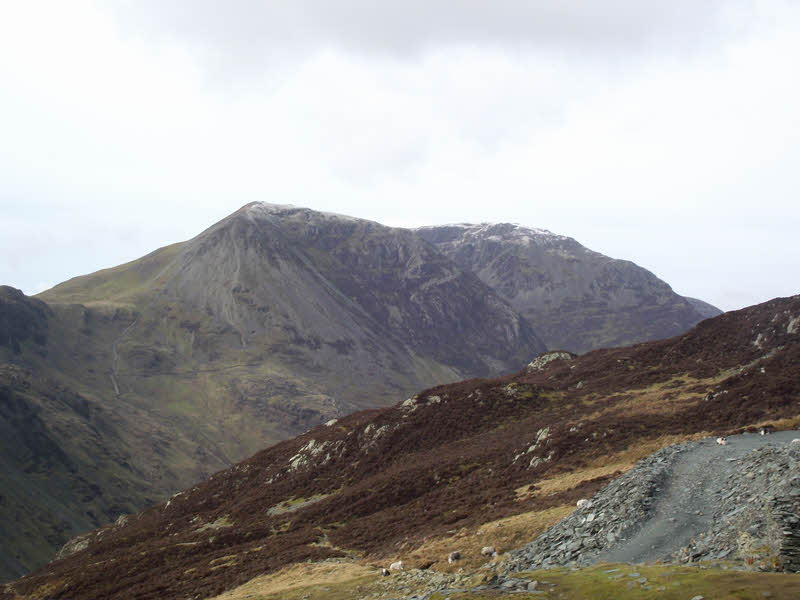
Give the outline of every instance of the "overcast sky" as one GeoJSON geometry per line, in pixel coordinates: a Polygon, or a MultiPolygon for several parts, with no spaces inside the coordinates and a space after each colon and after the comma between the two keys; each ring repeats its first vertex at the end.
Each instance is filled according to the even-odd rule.
{"type": "Polygon", "coordinates": [[[162,245],[189,238],[253,199],[299,205],[405,226],[459,222],[505,221],[549,229],[611,256],[633,260],[667,281],[680,294],[699,297],[727,310],[800,292],[800,2],[716,0],[402,0],[344,0],[238,1],[180,0],[82,1],[0,0],[0,281],[33,294],[71,277],[134,259],[162,245]]]}

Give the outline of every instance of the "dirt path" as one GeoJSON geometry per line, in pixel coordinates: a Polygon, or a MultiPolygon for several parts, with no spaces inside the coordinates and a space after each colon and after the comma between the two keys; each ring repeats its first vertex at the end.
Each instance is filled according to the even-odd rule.
{"type": "Polygon", "coordinates": [[[713,439],[704,440],[693,449],[685,452],[677,458],[667,483],[661,490],[650,517],[630,538],[615,546],[600,553],[597,558],[598,562],[623,562],[638,563],[665,560],[696,537],[710,528],[713,513],[720,496],[725,493],[724,484],[725,478],[733,471],[736,461],[752,450],[770,444],[783,445],[800,436],[799,431],[786,431],[764,436],[756,434],[745,434],[728,437],[728,445],[722,447],[713,439]]]}

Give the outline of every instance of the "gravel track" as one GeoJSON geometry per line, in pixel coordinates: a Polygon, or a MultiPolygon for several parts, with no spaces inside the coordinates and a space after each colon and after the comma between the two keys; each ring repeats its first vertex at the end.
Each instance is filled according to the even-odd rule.
{"type": "MultiPolygon", "coordinates": [[[[509,572],[569,565],[585,566],[600,563],[637,563],[707,558],[735,555],[740,528],[749,529],[758,521],[759,531],[769,520],[778,538],[772,546],[794,565],[800,561],[800,514],[800,501],[800,462],[796,453],[786,453],[792,440],[800,437],[800,431],[784,431],[769,435],[745,434],[727,437],[727,445],[719,445],[714,437],[667,447],[643,459],[632,469],[611,483],[588,502],[530,543],[509,553],[505,563],[509,572]],[[741,522],[750,512],[754,523],[741,522]]],[[[764,537],[764,530],[751,535],[764,537]]]]}
{"type": "Polygon", "coordinates": [[[726,483],[727,476],[734,471],[738,460],[752,450],[768,445],[785,445],[800,436],[800,431],[784,431],[763,436],[756,434],[744,434],[727,437],[728,444],[723,447],[710,438],[697,443],[695,447],[677,456],[669,477],[663,486],[648,520],[644,522],[632,537],[598,554],[597,562],[651,562],[666,560],[700,534],[708,531],[712,524],[712,517],[717,499],[726,483]]]}

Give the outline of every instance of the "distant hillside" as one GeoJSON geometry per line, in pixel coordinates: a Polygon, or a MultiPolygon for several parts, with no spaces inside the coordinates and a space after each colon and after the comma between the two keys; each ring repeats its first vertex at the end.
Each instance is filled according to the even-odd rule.
{"type": "Polygon", "coordinates": [[[9,577],[44,563],[69,536],[105,523],[205,477],[262,448],[356,409],[393,404],[416,390],[437,383],[516,370],[545,347],[528,323],[491,289],[412,232],[354,218],[254,202],[189,241],[162,248],[138,260],[63,283],[33,299],[7,287],[0,296],[0,391],[8,452],[2,456],[4,481],[14,488],[0,504],[0,524],[5,534],[0,557],[0,577],[9,577]]]}
{"type": "Polygon", "coordinates": [[[344,573],[334,585],[346,585],[346,565],[353,565],[353,590],[381,584],[374,566],[401,558],[410,566],[447,570],[485,562],[478,550],[489,541],[502,553],[533,538],[540,530],[572,511],[578,498],[588,497],[643,456],[670,443],[702,435],[737,432],[765,424],[794,429],[800,422],[800,295],[706,319],[690,331],[670,339],[572,356],[565,352],[544,354],[518,374],[495,379],[474,379],[428,389],[391,408],[356,413],[265,450],[158,505],[73,541],[60,560],[4,589],[0,598],[108,598],[112,597],[207,598],[298,562],[304,574],[331,558],[344,573]],[[464,560],[451,568],[446,562],[449,550],[461,549],[464,560]]]}
{"type": "Polygon", "coordinates": [[[612,259],[584,247],[573,239],[544,230],[504,224],[454,225],[419,228],[418,232],[464,269],[472,271],[529,321],[548,347],[562,349],[580,353],[603,347],[611,347],[668,337],[682,332],[703,319],[721,314],[720,310],[700,300],[684,298],[673,292],[669,285],[630,261],[612,259]]]}
{"type": "Polygon", "coordinates": [[[685,297],[685,298],[703,318],[710,318],[718,315],[722,313],[722,311],[716,307],[708,303],[698,299],[689,297],[685,297]]]}

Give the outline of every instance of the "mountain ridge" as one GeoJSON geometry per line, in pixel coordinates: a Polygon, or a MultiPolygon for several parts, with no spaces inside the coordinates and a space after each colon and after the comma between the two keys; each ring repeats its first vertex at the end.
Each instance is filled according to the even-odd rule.
{"type": "Polygon", "coordinates": [[[586,248],[572,238],[545,230],[508,223],[461,224],[423,227],[416,230],[463,268],[471,270],[496,291],[533,325],[549,348],[558,348],[580,353],[601,347],[614,347],[676,335],[704,319],[722,312],[704,301],[684,298],[673,292],[670,286],[645,269],[630,261],[614,259],[586,248]]]}

